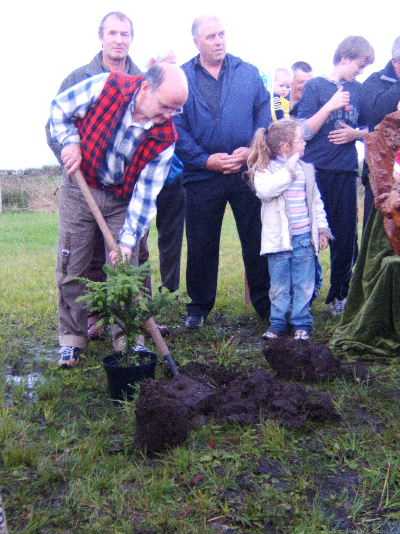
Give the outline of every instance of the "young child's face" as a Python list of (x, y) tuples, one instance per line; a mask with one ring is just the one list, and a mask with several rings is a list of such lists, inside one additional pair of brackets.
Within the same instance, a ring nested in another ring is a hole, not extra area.
[(286, 75), (284, 72), (277, 72), (275, 76), (274, 85), (273, 89), (275, 94), (276, 94), (283, 97), (288, 97), (289, 93), (290, 93), (291, 83), (291, 78), (288, 72)]
[(305, 145), (306, 144), (304, 140), (303, 133), (302, 129), (299, 126), (296, 130), (295, 136), (293, 141), (291, 145), (289, 146), (289, 150), (287, 156), (289, 157), (296, 153), (298, 153), (300, 158), (304, 155)]

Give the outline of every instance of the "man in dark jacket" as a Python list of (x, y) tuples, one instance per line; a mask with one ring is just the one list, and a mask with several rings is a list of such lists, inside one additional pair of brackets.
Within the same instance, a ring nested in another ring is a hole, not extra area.
[(267, 262), (265, 257), (260, 257), (260, 235), (261, 229), (259, 201), (243, 179), (242, 172), (246, 167), (249, 145), (257, 128), (268, 126), (271, 120), (270, 111), (270, 99), (257, 69), (253, 66), (230, 54), (226, 54), (224, 28), (219, 18), (207, 16), (195, 19), (191, 31), (200, 54), (182, 66), (189, 80), (189, 98), (182, 114), (174, 119), (178, 130), (177, 154), (184, 163), (183, 181), (186, 197), (186, 225), (188, 249), (188, 257), (186, 278), (188, 293), (191, 299), (185, 324), (189, 328), (201, 327), (214, 304), (216, 296), (220, 236), (223, 217), (227, 202), (231, 204), (241, 242), (243, 258), (252, 302), (259, 315), (265, 319), (269, 311)]
[[(369, 129), (371, 131), (383, 120), (386, 115), (397, 110), (400, 99), (400, 36), (393, 42), (392, 53), (392, 58), (383, 69), (370, 75), (367, 80), (363, 83), (362, 89), (361, 114)], [(363, 170), (363, 183), (365, 187), (364, 216), (364, 225), (365, 225), (374, 203), (369, 180), (369, 173), (368, 166), (365, 162)]]

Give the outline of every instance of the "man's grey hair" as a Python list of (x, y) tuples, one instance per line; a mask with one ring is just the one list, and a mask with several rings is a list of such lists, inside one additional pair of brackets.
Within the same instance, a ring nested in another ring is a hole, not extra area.
[(198, 35), (200, 26), (206, 21), (212, 20), (213, 21), (220, 21), (220, 17), (212, 15), (208, 16), (206, 15), (204, 16), (200, 16), (195, 18), (192, 24), (191, 33), (192, 31), (192, 35), (195, 39)]
[(165, 69), (159, 64), (161, 63), (156, 63), (148, 69), (144, 76), (145, 80), (148, 82), (151, 87), (152, 91), (157, 90), (163, 82), (165, 78)]
[(134, 34), (133, 25), (132, 21), (128, 16), (121, 12), (117, 11), (112, 11), (114, 12), (110, 12), (103, 17), (100, 23), (98, 31), (98, 34), (101, 40), (103, 37), (104, 27), (105, 23), (109, 17), (114, 16), (120, 20), (121, 21), (126, 21), (129, 23), (131, 36), (133, 38)]

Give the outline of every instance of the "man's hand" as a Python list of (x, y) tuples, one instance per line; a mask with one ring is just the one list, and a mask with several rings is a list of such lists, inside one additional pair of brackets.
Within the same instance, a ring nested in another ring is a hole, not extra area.
[(350, 93), (347, 91), (343, 91), (343, 87), (340, 87), (334, 94), (327, 103), (330, 112), (331, 112), (346, 106), (350, 104)]
[(240, 172), (241, 168), (246, 164), (249, 152), (249, 147), (239, 147), (233, 151), (229, 158), (225, 163), (225, 167), (223, 173), (226, 174), (234, 174)]
[(217, 153), (210, 155), (208, 159), (206, 164), (206, 168), (211, 171), (218, 172), (224, 172), (225, 167), (229, 161), (230, 156), (226, 153)]
[(343, 125), (340, 129), (332, 130), (328, 135), (328, 140), (334, 144), (338, 145), (340, 144), (344, 144), (352, 142), (355, 140), (360, 139), (360, 131), (351, 127), (344, 122)]
[(110, 260), (113, 266), (117, 265), (120, 261), (128, 263), (130, 259), (132, 254), (132, 250), (128, 247), (123, 245), (120, 245), (119, 250), (112, 250), (109, 254)]
[(79, 144), (68, 144), (62, 149), (61, 154), (61, 158), (64, 167), (66, 171), (69, 175), (73, 175), (79, 168), (82, 160), (81, 150)]

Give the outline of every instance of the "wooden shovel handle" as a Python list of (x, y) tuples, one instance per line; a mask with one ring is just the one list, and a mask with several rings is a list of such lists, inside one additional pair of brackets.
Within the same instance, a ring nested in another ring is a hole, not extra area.
[[(80, 170), (79, 170), (73, 175), (101, 231), (109, 249), (119, 252), (119, 247), (112, 234), (93, 196), (87, 183)], [(151, 317), (145, 322), (144, 326), (146, 330), (151, 336), (161, 356), (169, 356), (169, 349), (158, 328), (154, 319)]]
[(90, 209), (103, 235), (105, 241), (109, 249), (114, 251), (119, 252), (119, 247), (104, 218), (93, 196), (87, 183), (80, 170), (79, 170), (73, 175)]

